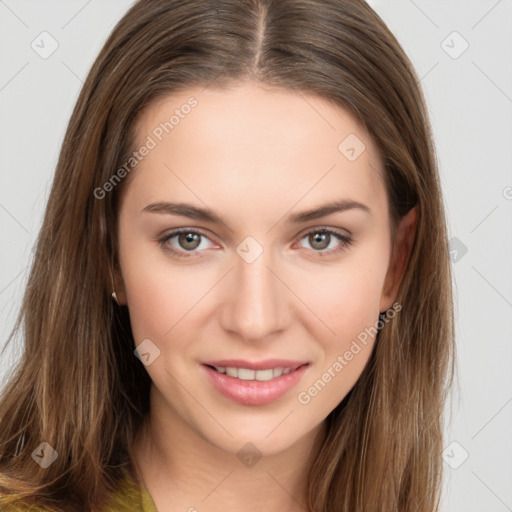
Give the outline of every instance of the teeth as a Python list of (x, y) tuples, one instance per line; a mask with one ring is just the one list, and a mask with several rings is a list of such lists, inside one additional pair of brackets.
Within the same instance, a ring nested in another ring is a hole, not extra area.
[[(262, 381), (266, 381), (271, 380), (274, 376), (274, 370), (272, 369), (267, 369), (265, 370), (258, 370), (254, 372), (255, 378), (255, 380)], [(240, 379), (240, 374), (239, 377)]]
[(233, 377), (237, 377), (238, 375), (238, 371), (236, 368), (228, 367), (226, 369), (226, 374), (229, 376)]
[(255, 370), (252, 370), (243, 368), (239, 368), (238, 371), (238, 378), (242, 380), (255, 380)]
[(289, 368), (284, 369), (281, 367), (272, 369), (260, 370), (254, 370), (245, 368), (227, 367), (216, 366), (215, 369), (220, 373), (226, 374), (229, 376), (243, 380), (248, 380), (267, 381), (286, 374), (295, 369)]

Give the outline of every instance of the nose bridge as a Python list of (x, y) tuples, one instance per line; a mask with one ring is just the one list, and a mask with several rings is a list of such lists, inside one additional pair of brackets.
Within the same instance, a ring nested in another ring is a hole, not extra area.
[(233, 289), (228, 303), (223, 305), (225, 309), (223, 317), (224, 326), (227, 330), (234, 331), (247, 340), (259, 340), (282, 328), (286, 321), (285, 309), (286, 301), (284, 286), (268, 267), (272, 268), (272, 256), (270, 251), (267, 251), (250, 239), (245, 245), (243, 241), (239, 246), (235, 258), (235, 267), (232, 276)]

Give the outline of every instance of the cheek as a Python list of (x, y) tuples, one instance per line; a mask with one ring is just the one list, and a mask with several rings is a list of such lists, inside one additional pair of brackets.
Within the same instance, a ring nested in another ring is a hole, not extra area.
[(367, 363), (374, 345), (380, 293), (381, 269), (372, 271), (370, 267), (358, 268), (346, 265), (336, 277), (332, 277), (326, 286), (317, 288), (310, 296), (312, 308), (324, 322), (317, 322), (315, 330), (312, 334), (318, 345), (318, 359), (309, 377), (300, 388), (297, 399), (300, 404), (308, 408), (311, 414), (324, 417), (337, 406), (357, 382)]
[(162, 340), (185, 321), (187, 312), (196, 304), (207, 291), (207, 284), (211, 281), (205, 273), (185, 266), (172, 265), (165, 254), (160, 249), (156, 250), (152, 244), (138, 242), (128, 235), (120, 238), (120, 260), (122, 273), (129, 306), (131, 324), (136, 344), (146, 338), (157, 340)]
[(323, 269), (316, 269), (314, 275), (304, 281), (302, 295), (307, 299), (307, 303), (316, 315), (324, 321), (323, 327), (328, 326), (335, 334), (326, 328), (322, 331), (331, 334), (322, 337), (335, 345), (351, 339), (364, 329), (374, 324), (378, 319), (380, 298), (387, 268), (387, 259), (380, 256), (385, 253), (386, 249), (379, 245), (373, 244), (365, 250), (353, 253), (334, 267), (327, 267)]
[(180, 272), (176, 270), (158, 271), (158, 269), (144, 270), (138, 271), (134, 266), (133, 273), (128, 273), (126, 280), (126, 287), (129, 301), (130, 317), (135, 338), (140, 337), (153, 337), (162, 341), (180, 330), (187, 322), (189, 314), (193, 316), (193, 306), (199, 303), (208, 290), (206, 285), (210, 280), (206, 278), (202, 279), (192, 273)]
[(318, 342), (319, 354), (318, 363), (308, 380), (301, 389), (302, 394), (297, 397), (300, 404), (309, 404), (325, 413), (332, 410), (347, 394), (359, 378), (370, 356), (375, 340), (380, 298), (389, 260), (381, 255), (387, 255), (388, 248), (383, 240), (375, 239), (373, 243), (345, 258), (336, 268), (330, 267), (315, 272), (315, 280), (306, 279), (303, 283), (302, 293), (311, 309), (323, 322), (314, 321), (310, 325), (312, 337)]

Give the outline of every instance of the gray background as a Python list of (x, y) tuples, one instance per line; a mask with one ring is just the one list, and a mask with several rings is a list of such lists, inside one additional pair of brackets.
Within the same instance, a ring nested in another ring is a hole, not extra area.
[[(458, 381), (447, 409), (446, 440), (444, 454), (446, 476), (442, 511), (512, 512), (512, 321), (512, 151), (512, 0), (371, 0), (373, 6), (399, 40), (413, 62), (426, 95), (436, 141), (452, 249), (457, 325)], [(0, 227), (0, 348), (5, 342), (15, 319), (27, 277), (34, 243), (41, 221), (60, 147), (71, 111), (85, 76), (110, 31), (132, 2), (124, 0), (36, 1), (0, 0)], [(0, 385), (4, 383), (22, 348), (17, 339), (0, 362)], [(53, 54), (45, 55), (53, 45), (59, 44)]]

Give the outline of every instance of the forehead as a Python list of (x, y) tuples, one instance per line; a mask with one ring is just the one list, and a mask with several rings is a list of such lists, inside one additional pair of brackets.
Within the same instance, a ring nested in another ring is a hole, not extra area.
[(367, 131), (347, 110), (327, 100), (314, 95), (286, 90), (265, 88), (253, 83), (246, 83), (226, 89), (190, 88), (159, 99), (150, 104), (137, 119), (135, 130), (138, 148), (151, 140), (152, 148), (141, 161), (132, 177), (140, 193), (148, 200), (154, 200), (154, 194), (185, 187), (204, 195), (210, 195), (213, 187), (241, 200), (256, 196), (261, 201), (283, 200), (283, 192), (290, 198), (285, 203), (297, 202), (305, 193), (312, 204), (318, 199), (335, 199), (349, 195), (352, 199), (370, 202), (382, 200), (383, 171), (379, 154)]

